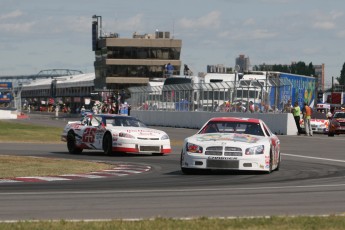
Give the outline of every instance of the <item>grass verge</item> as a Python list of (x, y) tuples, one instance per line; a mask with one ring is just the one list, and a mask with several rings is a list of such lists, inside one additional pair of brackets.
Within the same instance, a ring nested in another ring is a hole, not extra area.
[(20, 156), (0, 155), (0, 178), (10, 178), (26, 176), (55, 176), (64, 174), (68, 174), (89, 173), (87, 172), (97, 171), (114, 168), (114, 166), (108, 164), (95, 162), (72, 160), (64, 159), (48, 158), (34, 157), (24, 156)]
[(63, 129), (55, 127), (47, 126), (42, 126), (26, 124), (22, 124), (3, 121), (0, 121), (0, 140), (3, 142), (46, 142), (44, 143), (51, 142), (60, 142), (62, 130)]
[[(64, 159), (46, 158), (20, 156), (16, 156), (8, 154), (6, 155), (0, 155), (0, 178), (10, 178), (26, 176), (54, 176), (64, 174), (72, 174), (85, 173), (113, 168), (113, 166), (108, 164), (94, 162), (71, 160)], [(3, 142), (29, 142), (38, 143), (61, 142), (60, 137), (62, 130), (61, 128), (47, 126), (43, 126), (0, 121), (0, 140)]]
[(71, 230), (84, 229), (82, 230), (100, 229), (104, 230), (111, 229), (123, 230), (127, 229), (138, 230), (150, 230), (155, 229), (174, 230), (178, 229), (199, 230), (210, 230), (237, 229), (260, 230), (306, 230), (311, 229), (315, 230), (322, 229), (332, 230), (343, 229), (345, 228), (345, 216), (330, 216), (328, 217), (271, 217), (267, 218), (263, 217), (259, 218), (242, 218), (226, 219), (200, 218), (188, 220), (158, 218), (151, 220), (127, 221), (122, 220), (104, 221), (93, 221), (89, 222), (79, 221), (75, 221), (71, 222), (62, 220), (58, 221), (19, 222), (17, 223), (0, 223), (0, 229), (4, 230), (21, 229), (31, 230), (48, 229), (53, 230), (58, 229)]

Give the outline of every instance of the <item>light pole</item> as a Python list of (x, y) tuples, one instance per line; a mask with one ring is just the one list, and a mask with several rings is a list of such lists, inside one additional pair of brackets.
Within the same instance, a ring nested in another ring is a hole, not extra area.
[(18, 83), (18, 86), (17, 87), (13, 87), (12, 89), (14, 98), (14, 106), (17, 110), (18, 113), (21, 113), (22, 112), (21, 99), (21, 93), (23, 85), (22, 83)]
[(234, 100), (237, 99), (237, 83), (238, 73), (240, 69), (240, 66), (239, 65), (235, 65), (235, 69), (234, 67), (235, 73), (234, 88), (234, 95), (231, 102), (232, 104)]
[(64, 81), (68, 79), (65, 78), (54, 78), (51, 83), (51, 97), (53, 97), (56, 104), (55, 112), (55, 116), (58, 117), (59, 113), (59, 103), (57, 101), (57, 83), (60, 79), (60, 81)]

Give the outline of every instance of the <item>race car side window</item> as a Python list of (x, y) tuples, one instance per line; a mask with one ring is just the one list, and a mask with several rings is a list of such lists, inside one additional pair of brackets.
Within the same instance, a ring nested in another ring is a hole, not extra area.
[(113, 125), (116, 126), (122, 126), (122, 123), (120, 119), (115, 119)]
[(263, 125), (265, 133), (267, 136), (271, 136), (271, 132), (270, 131), (266, 125)]
[(89, 125), (95, 126), (99, 126), (100, 123), (94, 116), (91, 121), (91, 124)]
[(84, 125), (88, 125), (88, 119), (90, 119), (86, 116), (81, 120), (81, 124)]

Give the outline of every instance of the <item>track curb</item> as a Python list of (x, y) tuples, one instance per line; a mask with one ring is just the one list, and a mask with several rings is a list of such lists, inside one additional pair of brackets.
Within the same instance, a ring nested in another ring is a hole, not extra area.
[(117, 164), (114, 168), (110, 169), (80, 174), (66, 174), (54, 176), (29, 176), (25, 177), (5, 178), (0, 178), (0, 184), (7, 183), (30, 182), (43, 182), (62, 181), (66, 181), (84, 179), (98, 179), (111, 177), (115, 177), (115, 176), (119, 177), (126, 176), (143, 173), (147, 172), (151, 170), (151, 166), (146, 165), (128, 164)]

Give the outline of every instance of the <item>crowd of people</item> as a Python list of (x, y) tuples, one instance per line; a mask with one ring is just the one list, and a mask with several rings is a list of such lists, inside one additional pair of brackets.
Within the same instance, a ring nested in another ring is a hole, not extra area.
[[(224, 112), (235, 112), (266, 113), (279, 113), (284, 111), (277, 110), (275, 106), (271, 106), (264, 103), (256, 104), (251, 101), (248, 103), (240, 101), (234, 102), (227, 101), (221, 104), (217, 101), (214, 102), (213, 105), (200, 105), (198, 106), (182, 99), (182, 100), (178, 102), (174, 102), (158, 103), (154, 101), (149, 102), (149, 100), (141, 104), (143, 105), (138, 106), (137, 110), (165, 110), (188, 111), (201, 111)], [(160, 108), (159, 104), (160, 105), (165, 108)]]

